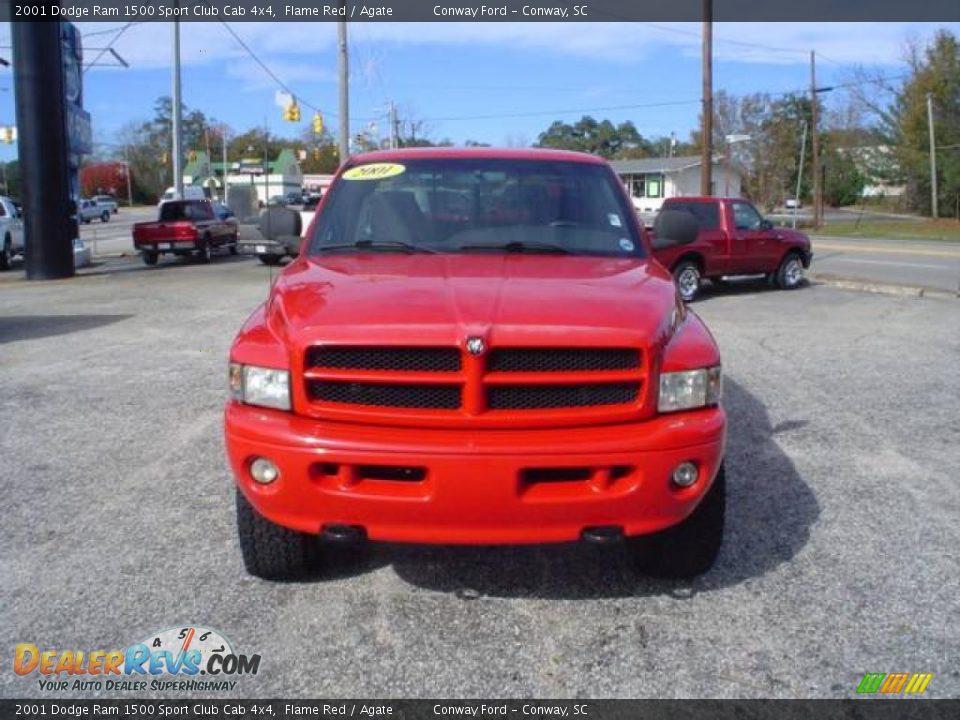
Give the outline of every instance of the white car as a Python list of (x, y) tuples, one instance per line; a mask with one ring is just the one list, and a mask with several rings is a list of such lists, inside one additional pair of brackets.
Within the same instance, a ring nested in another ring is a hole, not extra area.
[(6, 270), (10, 268), (13, 257), (24, 252), (24, 237), (20, 206), (8, 197), (0, 195), (0, 271)]
[(785, 199), (784, 205), (786, 209), (801, 209), (802, 206), (801, 201), (793, 197), (789, 197)]
[(93, 199), (82, 199), (79, 203), (77, 212), (79, 220), (86, 224), (90, 223), (93, 219), (99, 219), (104, 223), (109, 222), (111, 214), (110, 209), (102, 206)]
[(112, 214), (118, 214), (118, 204), (116, 199), (109, 195), (98, 195), (91, 198), (100, 206), (109, 209)]

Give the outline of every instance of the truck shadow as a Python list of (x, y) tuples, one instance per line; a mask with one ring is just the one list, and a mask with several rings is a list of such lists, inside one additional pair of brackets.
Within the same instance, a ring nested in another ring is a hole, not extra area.
[(24, 340), (36, 339), (67, 334), (93, 329), (128, 319), (134, 316), (129, 314), (111, 314), (109, 315), (47, 315), (0, 317), (0, 344)]
[(773, 428), (762, 403), (735, 382), (725, 382), (725, 406), (729, 415), (728, 446), (726, 460), (728, 484), (727, 521), (724, 543), (714, 569), (693, 581), (677, 582), (648, 579), (634, 572), (621, 546), (598, 548), (578, 544), (500, 547), (445, 547), (372, 544), (358, 567), (354, 563), (351, 572), (338, 562), (328, 570), (345, 575), (390, 564), (400, 578), (416, 586), (439, 592), (452, 593), (465, 600), (487, 596), (556, 599), (585, 599), (671, 594), (682, 597), (739, 584), (772, 571), (795, 556), (809, 540), (811, 528), (820, 514), (816, 497), (776, 442), (776, 435), (803, 426), (805, 421), (792, 419)]

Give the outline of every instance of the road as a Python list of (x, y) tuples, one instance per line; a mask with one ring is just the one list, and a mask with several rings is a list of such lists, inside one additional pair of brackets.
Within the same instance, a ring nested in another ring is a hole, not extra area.
[(944, 242), (923, 242), (910, 240), (898, 241), (885, 239), (813, 237), (813, 246), (815, 257), (812, 270), (815, 276), (825, 279), (845, 279), (937, 289), (956, 293), (960, 291), (960, 244)]
[[(960, 433), (958, 425), (960, 334), (956, 298), (870, 295), (819, 284), (787, 294), (750, 282), (718, 290), (694, 305), (713, 330), (723, 351), (730, 428), (727, 461), (729, 491), (727, 535), (716, 567), (692, 584), (656, 582), (634, 576), (618, 551), (572, 546), (491, 549), (382, 546), (330, 558), (327, 578), (289, 584), (262, 582), (244, 574), (235, 537), (232, 483), (222, 444), (221, 408), (226, 394), (225, 362), (232, 335), (266, 293), (271, 270), (247, 259), (222, 257), (207, 266), (171, 259), (150, 270), (131, 257), (114, 258), (70, 281), (27, 283), (8, 273), (0, 279), (0, 455), (3, 459), (0, 517), (0, 645), (10, 658), (15, 643), (85, 650), (123, 648), (161, 629), (197, 623), (222, 631), (240, 652), (261, 654), (260, 674), (239, 678), (232, 697), (853, 697), (864, 672), (932, 672), (927, 697), (959, 696), (956, 547), (960, 547)], [(41, 691), (36, 676), (18, 677), (8, 667), (0, 676), (0, 697), (91, 697), (81, 691)], [(136, 698), (144, 695), (117, 690), (100, 696)]]

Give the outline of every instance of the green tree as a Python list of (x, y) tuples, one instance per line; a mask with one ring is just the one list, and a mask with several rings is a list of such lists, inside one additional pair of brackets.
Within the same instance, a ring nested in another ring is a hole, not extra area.
[(640, 135), (632, 121), (626, 121), (616, 125), (609, 120), (598, 121), (589, 116), (584, 116), (573, 124), (555, 121), (538, 137), (537, 145), (540, 147), (581, 151), (607, 158), (622, 157), (644, 157), (652, 154), (652, 145)]
[(960, 45), (956, 36), (948, 30), (940, 30), (927, 47), (911, 46), (908, 52), (909, 77), (896, 94), (893, 103), (884, 111), (880, 111), (879, 133), (882, 139), (893, 149), (906, 190), (907, 207), (926, 214), (931, 214), (931, 186), (929, 168), (929, 147), (927, 101), (928, 93), (932, 100), (934, 123), (937, 145), (944, 149), (937, 153), (938, 177), (938, 201), (943, 215), (960, 208), (960, 140)]

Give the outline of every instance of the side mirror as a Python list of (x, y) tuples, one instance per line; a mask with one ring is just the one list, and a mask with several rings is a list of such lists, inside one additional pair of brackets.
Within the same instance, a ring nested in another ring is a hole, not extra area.
[(663, 249), (675, 246), (690, 244), (697, 239), (699, 232), (699, 225), (697, 220), (689, 211), (663, 210), (658, 215), (654, 224), (654, 236), (652, 240), (653, 249)]
[(767, 219), (763, 219), (760, 226), (761, 230), (772, 230), (774, 227), (774, 223)]

